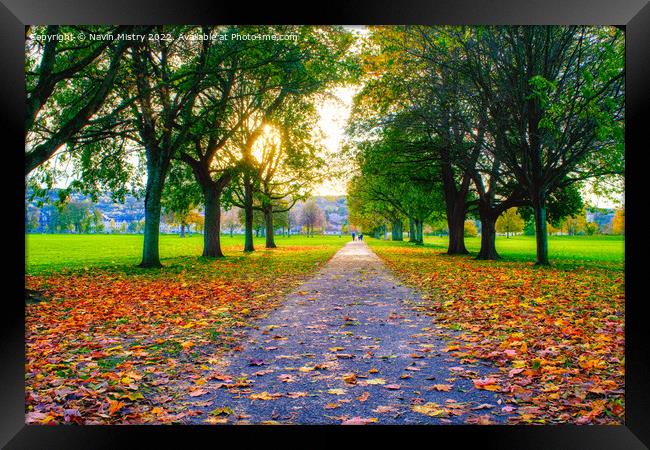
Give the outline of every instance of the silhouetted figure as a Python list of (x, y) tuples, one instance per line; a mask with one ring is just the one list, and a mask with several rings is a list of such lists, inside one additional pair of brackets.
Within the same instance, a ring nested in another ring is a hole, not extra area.
[(358, 237), (359, 241), (362, 241), (363, 239), (363, 234), (360, 233)]
[(355, 240), (355, 232), (353, 232), (351, 233), (352, 239), (354, 242)]

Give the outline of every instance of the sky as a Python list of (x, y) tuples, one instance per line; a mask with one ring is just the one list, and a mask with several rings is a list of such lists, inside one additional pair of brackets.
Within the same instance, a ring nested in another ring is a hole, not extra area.
[[(323, 143), (328, 153), (334, 153), (339, 151), (343, 141), (345, 128), (351, 111), (353, 95), (361, 88), (358, 86), (335, 88), (331, 93), (335, 98), (326, 100), (318, 106), (318, 111), (320, 118), (318, 123), (324, 135), (324, 139)], [(330, 179), (317, 186), (314, 191), (314, 195), (320, 196), (327, 195), (346, 195), (346, 181), (339, 179)]]
[[(337, 99), (328, 99), (318, 106), (318, 111), (320, 116), (319, 125), (325, 136), (324, 143), (328, 153), (335, 153), (339, 151), (343, 143), (345, 127), (351, 111), (353, 96), (360, 90), (361, 86), (351, 86), (349, 87), (339, 87), (332, 90), (331, 93)], [(331, 179), (325, 181), (314, 189), (314, 195), (346, 195), (346, 180), (336, 179)], [(362, 37), (368, 34), (369, 30), (364, 25), (345, 25), (344, 28)]]

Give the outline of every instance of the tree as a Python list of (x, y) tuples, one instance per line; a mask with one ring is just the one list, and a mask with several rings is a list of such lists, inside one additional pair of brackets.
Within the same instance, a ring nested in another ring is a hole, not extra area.
[(295, 204), (294, 207), (290, 209), (287, 213), (287, 237), (290, 237), (292, 231), (295, 227), (301, 223), (302, 210)]
[[(223, 257), (220, 245), (221, 213), (222, 194), (242, 162), (238, 160), (236, 144), (230, 143), (255, 114), (265, 115), (278, 106), (272, 102), (268, 103), (268, 96), (278, 87), (271, 79), (279, 69), (275, 63), (285, 55), (270, 44), (252, 47), (243, 41), (229, 40), (212, 48), (208, 63), (211, 70), (207, 75), (207, 86), (198, 96), (198, 110), (192, 114), (194, 125), (190, 130), (191, 143), (180, 151), (178, 158), (189, 166), (202, 192), (206, 223), (204, 229), (204, 257)], [(243, 31), (261, 32), (254, 27)], [(236, 27), (225, 31), (230, 32), (239, 31)]]
[(537, 256), (536, 265), (548, 265), (547, 215), (549, 199), (553, 192), (589, 178), (622, 173), (624, 92), (623, 37), (619, 29), (603, 27), (567, 27), (543, 26), (539, 27), (489, 27), (476, 29), (475, 38), (468, 41), (465, 48), (478, 64), (482, 61), (488, 61), (489, 77), (478, 89), (497, 107), (489, 110), (491, 127), (501, 130), (506, 137), (493, 151), (525, 190), (533, 208), (536, 226)]
[(91, 222), (92, 220), (92, 228), (96, 233), (100, 233), (104, 231), (105, 227), (103, 219), (103, 215), (99, 209), (95, 208), (92, 213)]
[(170, 168), (169, 179), (165, 186), (161, 200), (163, 208), (165, 222), (178, 225), (180, 228), (180, 237), (184, 239), (186, 230), (190, 223), (191, 217), (194, 213), (200, 200), (200, 192), (199, 187), (194, 181), (188, 167), (184, 166), (176, 165)]
[[(265, 223), (264, 216), (259, 209), (253, 209), (252, 231), (255, 237), (264, 236), (265, 234)], [(238, 208), (238, 218), (240, 223), (244, 222), (246, 217), (245, 212), (242, 208)]]
[(26, 211), (26, 232), (37, 232), (39, 228), (40, 224), (39, 218), (40, 216), (40, 210), (37, 208), (35, 208), (30, 211)]
[(246, 181), (248, 177), (252, 181), (253, 201), (251, 208), (262, 213), (265, 221), (266, 248), (275, 248), (274, 235), (274, 218), (277, 214), (289, 211), (298, 201), (306, 199), (311, 193), (312, 187), (323, 179), (322, 172), (324, 161), (320, 154), (323, 150), (317, 141), (316, 133), (318, 117), (311, 101), (306, 102), (299, 98), (290, 98), (286, 102), (269, 121), (253, 148), (253, 159), (248, 169), (240, 174), (229, 189), (229, 202), (245, 210), (246, 204)]
[(474, 237), (478, 236), (478, 231), (473, 221), (469, 220), (464, 222), (464, 233), (465, 237)]
[[(380, 79), (368, 83), (361, 95), (371, 98), (380, 114), (379, 123), (384, 123), (400, 116), (410, 124), (398, 150), (410, 163), (419, 166), (430, 165), (429, 172), (441, 186), (449, 232), (448, 254), (467, 254), (464, 242), (464, 222), (467, 211), (472, 179), (471, 169), (475, 163), (479, 149), (470, 142), (469, 111), (462, 96), (465, 91), (467, 82), (456, 68), (459, 52), (457, 48), (447, 45), (439, 27), (408, 27), (378, 27), (373, 30), (372, 37), (376, 44), (375, 50), (370, 52), (369, 59), (378, 61), (370, 67), (371, 77)], [(417, 220), (412, 220), (413, 228), (421, 227)], [(383, 77), (376, 76), (378, 70)]]
[(625, 234), (625, 207), (620, 208), (616, 209), (614, 217), (612, 221), (611, 228), (613, 234)]
[[(133, 27), (122, 26), (118, 27), (95, 26), (86, 28), (54, 25), (44, 27), (28, 27), (26, 50), (26, 92), (25, 129), (26, 139), (25, 172), (26, 176), (49, 159), (64, 145), (87, 125), (102, 105), (112, 88), (124, 56), (131, 43), (117, 38), (120, 33), (133, 32)], [(100, 41), (90, 40), (82, 42), (59, 38), (68, 33), (78, 34), (80, 28), (86, 32), (109, 35), (113, 38)], [(47, 39), (34, 39), (39, 34)]]
[(595, 222), (587, 222), (585, 226), (585, 233), (590, 236), (594, 235), (598, 230), (598, 224)]
[(237, 138), (239, 151), (241, 155), (239, 169), (243, 194), (242, 204), (245, 214), (245, 242), (244, 251), (254, 251), (252, 233), (255, 187), (257, 180), (258, 166), (254, 153), (254, 146), (266, 128), (291, 99), (301, 98), (306, 101), (325, 91), (336, 83), (345, 82), (354, 72), (353, 56), (348, 51), (354, 39), (352, 35), (339, 27), (329, 27), (325, 28), (300, 26), (286, 29), (294, 31), (300, 36), (297, 42), (284, 41), (268, 42), (272, 53), (278, 56), (272, 65), (268, 65), (269, 79), (261, 80), (265, 85), (270, 83), (273, 89), (269, 89), (256, 99), (255, 108), (248, 117)]
[[(356, 142), (352, 150), (357, 161), (360, 173), (351, 180), (348, 187), (348, 197), (356, 200), (350, 203), (352, 216), (353, 209), (361, 207), (363, 211), (359, 211), (361, 217), (366, 216), (366, 222), (376, 234), (378, 228), (384, 229), (387, 222), (395, 232), (394, 238), (399, 239), (403, 220), (408, 219), (410, 240), (419, 245), (423, 244), (423, 223), (444, 208), (439, 179), (440, 168), (436, 165), (423, 164), (413, 160), (414, 155), (422, 148), (418, 129), (414, 127), (409, 113), (394, 116), (390, 122), (383, 125), (380, 130), (373, 132), (370, 138)], [(384, 219), (378, 222), (367, 216), (374, 213)]]
[(132, 220), (128, 222), (128, 224), (127, 229), (129, 233), (136, 233), (138, 228), (138, 221), (134, 220)]
[(570, 216), (564, 219), (563, 228), (565, 228), (568, 235), (573, 235), (582, 234), (586, 232), (587, 223), (586, 218), (586, 212), (584, 208), (578, 215)]
[(76, 233), (81, 233), (85, 222), (90, 218), (90, 205), (88, 201), (72, 201), (68, 199), (63, 204), (56, 207), (56, 211), (58, 216), (57, 225), (58, 229), (62, 231), (72, 230)]
[(516, 208), (510, 208), (502, 213), (499, 217), (496, 222), (496, 230), (500, 233), (505, 233), (507, 238), (509, 238), (510, 234), (519, 232), (523, 231), (525, 225), (523, 219), (519, 215)]
[(320, 207), (312, 200), (310, 200), (303, 206), (302, 211), (301, 221), (302, 225), (306, 227), (309, 235), (313, 236), (315, 226), (316, 227), (323, 227), (325, 220), (324, 214)]
[(221, 224), (224, 229), (228, 230), (230, 237), (233, 237), (233, 232), (241, 226), (240, 217), (240, 209), (236, 208), (232, 208), (222, 213), (222, 219)]
[(378, 27), (372, 29), (371, 43), (366, 54), (369, 78), (358, 102), (364, 105), (363, 115), (370, 119), (355, 126), (358, 133), (372, 134), (375, 129), (385, 127), (407, 111), (413, 124), (397, 152), (411, 155), (411, 162), (439, 166), (450, 236), (448, 253), (467, 253), (463, 240), (462, 226), (468, 211), (478, 212), (482, 225), (481, 258), (497, 258), (494, 225), (499, 215), (508, 208), (532, 205), (537, 229), (537, 264), (548, 264), (546, 225), (552, 195), (588, 179), (623, 175), (623, 38), (619, 29), (604, 27), (444, 27), (409, 26), (396, 28)]
[[(135, 79), (136, 101), (132, 110), (138, 129), (139, 143), (143, 146), (146, 160), (147, 178), (145, 190), (145, 217), (143, 255), (140, 267), (160, 267), (159, 246), (159, 230), (162, 194), (172, 158), (180, 148), (186, 145), (192, 124), (191, 113), (200, 89), (200, 84), (206, 73), (207, 56), (212, 40), (204, 40), (199, 43), (188, 40), (180, 40), (181, 35), (190, 30), (185, 27), (168, 27), (160, 30), (173, 38), (169, 40), (146, 40), (132, 47), (132, 68)], [(209, 31), (205, 26), (201, 31), (205, 33)]]

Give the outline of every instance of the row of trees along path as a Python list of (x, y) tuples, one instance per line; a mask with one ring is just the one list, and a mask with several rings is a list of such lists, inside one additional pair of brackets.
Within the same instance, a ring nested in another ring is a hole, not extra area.
[[(160, 267), (159, 228), (163, 207), (179, 214), (202, 205), (205, 216), (203, 257), (221, 257), (220, 224), (221, 206), (239, 206), (245, 210), (245, 251), (253, 251), (253, 210), (262, 211), (267, 221), (267, 247), (273, 247), (273, 212), (285, 211), (307, 196), (325, 176), (321, 142), (313, 131), (318, 118), (316, 106), (331, 87), (351, 81), (359, 75), (355, 55), (348, 51), (354, 40), (352, 33), (340, 27), (284, 26), (190, 26), (68, 27), (51, 26), (28, 28), (27, 62), (26, 172), (28, 185), (37, 195), (50, 188), (62, 165), (71, 163), (76, 175), (68, 190), (76, 189), (95, 196), (107, 191), (121, 201), (132, 186), (144, 185), (145, 220), (141, 267)], [(292, 36), (296, 39), (187, 39), (196, 33), (203, 35), (224, 34), (229, 36), (251, 34)], [(81, 31), (114, 37), (103, 41), (57, 40), (56, 35)], [(121, 34), (160, 35), (165, 39), (124, 40), (115, 38)], [(141, 172), (137, 161), (143, 161), (147, 173)], [(45, 35), (47, 39), (33, 39), (33, 35)]]

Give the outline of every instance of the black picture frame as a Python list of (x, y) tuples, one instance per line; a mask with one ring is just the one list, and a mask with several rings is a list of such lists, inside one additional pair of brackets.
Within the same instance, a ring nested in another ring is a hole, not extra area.
[[(7, 228), (1, 242), (16, 241), (16, 246), (4, 258), (6, 265), (1, 304), (0, 349), (2, 360), (0, 367), (0, 446), (11, 449), (34, 448), (132, 448), (140, 440), (139, 447), (186, 447), (199, 438), (213, 445), (225, 445), (227, 438), (235, 438), (234, 448), (248, 448), (253, 440), (264, 439), (268, 449), (271, 439), (279, 439), (283, 444), (310, 448), (315, 445), (340, 445), (351, 441), (352, 434), (365, 439), (399, 433), (404, 445), (416, 445), (415, 438), (423, 438), (418, 445), (439, 446), (447, 439), (453, 447), (533, 449), (642, 449), (650, 445), (650, 388), (648, 338), (642, 309), (646, 302), (643, 279), (645, 252), (642, 216), (644, 201), (643, 155), (645, 150), (650, 99), (650, 5), (647, 0), (606, 1), (602, 0), (489, 0), (329, 1), (306, 8), (308, 3), (277, 2), (259, 3), (209, 1), (135, 0), (51, 0), (44, 2), (29, 0), (0, 0), (0, 120), (3, 156), (11, 156), (3, 174), (5, 205), (11, 205), (3, 222)], [(626, 233), (625, 245), (626, 331), (626, 405), (625, 426), (577, 426), (573, 425), (529, 426), (332, 427), (318, 426), (289, 427), (139, 426), (25, 426), (24, 421), (24, 265), (24, 242), (16, 236), (24, 236), (24, 180), (23, 171), (24, 45), (25, 24), (97, 24), (237, 23), (362, 24), (595, 24), (620, 26), (626, 33)], [(300, 431), (301, 438), (293, 438), (294, 431)]]

